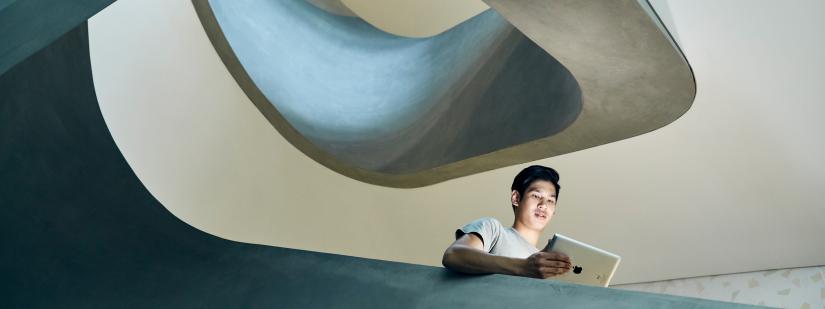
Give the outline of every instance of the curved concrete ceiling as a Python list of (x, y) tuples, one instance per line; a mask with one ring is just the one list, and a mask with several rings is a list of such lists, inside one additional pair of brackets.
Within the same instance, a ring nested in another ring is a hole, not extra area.
[[(226, 51), (230, 45), (234, 56), (228, 55), (230, 66), (266, 117), (298, 147), (317, 160), (336, 167), (345, 174), (355, 174), (361, 171), (390, 174), (414, 173), (556, 134), (574, 121), (581, 109), (581, 95), (575, 80), (565, 68), (511, 26), (493, 11), (488, 11), (436, 37), (425, 39), (402, 38), (377, 30), (359, 19), (332, 15), (300, 1), (282, 2), (260, 1), (213, 1), (210, 7), (200, 11), (215, 11), (215, 20), (208, 18), (210, 25), (220, 24), (227, 41), (216, 39)], [(532, 123), (528, 127), (513, 124)]]
[[(482, 171), (584, 149), (648, 132), (672, 122), (690, 107), (695, 91), (692, 73), (681, 53), (649, 8), (633, 0), (602, 5), (595, 1), (588, 4), (564, 2), (542, 3), (493, 4), (529, 36), (514, 28), (495, 11), (488, 11), (434, 37), (423, 39), (401, 38), (373, 28), (360, 19), (333, 14), (302, 1), (195, 1), (193, 1), (208, 35), (237, 81), (274, 127), (304, 153), (337, 172), (362, 181), (386, 186), (407, 187), (421, 186)], [(561, 63), (544, 51), (553, 53)]]

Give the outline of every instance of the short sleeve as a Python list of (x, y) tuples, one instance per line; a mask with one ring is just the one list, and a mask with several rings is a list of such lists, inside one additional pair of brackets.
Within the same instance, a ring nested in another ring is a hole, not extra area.
[(498, 241), (502, 231), (502, 226), (500, 222), (493, 218), (486, 217), (470, 222), (455, 232), (456, 240), (465, 234), (473, 233), (479, 236), (482, 240), (485, 252), (490, 252), (492, 248)]

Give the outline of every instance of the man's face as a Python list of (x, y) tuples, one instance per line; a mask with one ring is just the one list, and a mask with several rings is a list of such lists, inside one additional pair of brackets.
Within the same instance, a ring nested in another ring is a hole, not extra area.
[(524, 196), (519, 196), (518, 192), (514, 190), (511, 197), (512, 202), (515, 207), (516, 216), (516, 220), (525, 226), (533, 230), (542, 231), (551, 219), (555, 212), (556, 206), (556, 198), (557, 194), (554, 185), (550, 182), (542, 180), (538, 180), (531, 183), (525, 191)]

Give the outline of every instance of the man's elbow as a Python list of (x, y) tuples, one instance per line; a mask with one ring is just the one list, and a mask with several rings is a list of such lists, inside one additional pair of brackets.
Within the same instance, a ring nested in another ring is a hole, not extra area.
[(451, 246), (446, 249), (442, 257), (442, 265), (447, 268), (450, 269), (454, 268), (456, 264), (456, 254), (455, 249)]

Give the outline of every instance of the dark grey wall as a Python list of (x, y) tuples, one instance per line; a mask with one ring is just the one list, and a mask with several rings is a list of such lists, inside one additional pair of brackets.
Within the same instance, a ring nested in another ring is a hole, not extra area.
[(49, 44), (73, 28), (115, 1), (116, 0), (75, 0), (67, 1), (45, 0), (0, 0), (0, 76), (13, 66)]
[(85, 23), (0, 76), (0, 219), (4, 220), (0, 226), (0, 308), (74, 307), (300, 307), (525, 307), (637, 308), (642, 307), (710, 308), (737, 307), (733, 304), (589, 287), (507, 276), (462, 276), (438, 268), (239, 243), (218, 238), (195, 229), (175, 217), (150, 195), (123, 159), (104, 123), (95, 96), (89, 60), (87, 29)]

